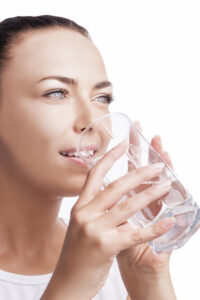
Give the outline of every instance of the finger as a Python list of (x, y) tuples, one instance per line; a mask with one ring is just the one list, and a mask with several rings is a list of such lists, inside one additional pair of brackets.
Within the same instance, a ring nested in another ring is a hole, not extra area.
[[(116, 228), (116, 231), (118, 231), (118, 237), (115, 239), (116, 243), (119, 243), (122, 249), (119, 250), (123, 250), (139, 244), (145, 243), (155, 239), (166, 233), (168, 231), (174, 226), (176, 220), (173, 216), (172, 218), (167, 218), (160, 221), (151, 226), (137, 230), (131, 229), (133, 230), (127, 231), (121, 231)], [(115, 246), (114, 244), (113, 247)]]
[(136, 166), (140, 165), (141, 155), (141, 147), (140, 138), (139, 134), (137, 130), (141, 131), (140, 128), (139, 122), (137, 121), (135, 121), (131, 127), (130, 130), (129, 140), (130, 142), (129, 147), (129, 151), (128, 151), (130, 158), (128, 162), (128, 171), (131, 171), (136, 168)]
[(126, 231), (131, 230), (132, 230), (132, 228), (130, 224), (126, 221), (126, 222), (123, 223), (117, 227), (118, 232)]
[(142, 132), (142, 130), (141, 123), (137, 120), (132, 123), (137, 127), (140, 132)]
[(112, 227), (113, 228), (123, 223), (137, 212), (139, 211), (150, 204), (151, 202), (156, 200), (168, 193), (171, 187), (171, 181), (169, 180), (165, 180), (167, 181), (161, 184), (153, 185), (141, 192), (131, 197), (130, 197), (117, 205), (113, 206), (107, 213), (105, 216), (105, 214), (99, 217), (99, 221), (103, 223), (106, 228), (108, 227)]
[(172, 168), (173, 171), (174, 169), (174, 167), (170, 157), (167, 151), (163, 151), (163, 153), (161, 155), (162, 159), (166, 162), (166, 164)]
[(139, 147), (140, 145), (140, 139), (138, 133), (139, 127), (137, 126), (137, 122), (134, 122), (132, 126), (131, 124), (130, 131), (130, 133), (129, 140), (132, 147), (134, 146), (135, 147)]
[(162, 146), (161, 140), (159, 136), (155, 136), (152, 140), (151, 143), (151, 147), (149, 144), (148, 155), (148, 163), (150, 164), (156, 161), (158, 161), (158, 159), (157, 155), (158, 153), (160, 157), (162, 152), (163, 151)]
[(104, 212), (112, 207), (125, 195), (130, 191), (140, 185), (143, 181), (148, 180), (155, 177), (157, 175), (163, 170), (164, 164), (154, 164), (154, 166), (147, 166), (136, 169), (130, 172), (125, 175), (114, 181), (110, 184), (103, 190), (91, 201), (90, 202), (88, 206), (88, 213), (103, 212)]
[[(151, 146), (149, 146), (148, 155), (148, 163), (150, 164), (154, 162), (162, 161), (163, 159), (162, 155), (163, 153), (163, 149), (161, 140), (160, 136), (156, 135), (157, 136), (154, 136), (151, 142)], [(159, 161), (158, 154), (161, 159)]]
[(174, 169), (173, 164), (169, 155), (167, 151), (163, 151), (163, 149), (162, 144), (160, 136), (156, 135), (152, 140), (151, 144), (154, 148), (159, 154), (164, 161), (173, 169)]
[(128, 145), (127, 141), (123, 141), (123, 142), (119, 144), (106, 153), (103, 158), (98, 161), (97, 163), (89, 172), (83, 187), (79, 198), (77, 201), (75, 206), (78, 207), (82, 206), (86, 204), (98, 194), (102, 186), (103, 179), (108, 171), (112, 167), (116, 160), (120, 158), (124, 153), (128, 146)]
[(162, 153), (163, 152), (163, 148), (161, 139), (159, 135), (157, 135), (153, 137), (151, 144), (155, 150), (159, 153)]

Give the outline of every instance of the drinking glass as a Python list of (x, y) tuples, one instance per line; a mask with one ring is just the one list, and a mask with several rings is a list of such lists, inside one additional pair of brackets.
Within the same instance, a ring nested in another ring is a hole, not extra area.
[(179, 180), (178, 177), (170, 167), (160, 156), (126, 114), (116, 112), (112, 112), (99, 118), (87, 126), (80, 138), (77, 145), (77, 151), (81, 159), (85, 162), (86, 166), (90, 169), (110, 150), (121, 142), (126, 139), (128, 143), (126, 152), (116, 161), (111, 169), (107, 173), (103, 180), (102, 190), (112, 182), (134, 169), (149, 165), (156, 163), (163, 162), (165, 166), (159, 176), (143, 182), (139, 187), (133, 189), (122, 197), (119, 202), (126, 200), (127, 198), (144, 190), (152, 185), (158, 184), (169, 179), (171, 180), (171, 187), (170, 191), (160, 198), (154, 201), (146, 207), (134, 214), (127, 220), (134, 229), (137, 229), (150, 226), (159, 220), (173, 216), (176, 220), (175, 225), (167, 232), (161, 236), (153, 240), (148, 243), (155, 255), (164, 252), (168, 252), (183, 246), (188, 240), (197, 230), (200, 226), (200, 209), (187, 189)]

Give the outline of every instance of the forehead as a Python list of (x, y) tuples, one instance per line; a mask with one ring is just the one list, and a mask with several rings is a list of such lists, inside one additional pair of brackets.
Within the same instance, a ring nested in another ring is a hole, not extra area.
[(60, 28), (53, 28), (45, 30), (39, 30), (25, 33), (21, 42), (20, 42), (12, 49), (12, 59), (10, 63), (10, 70), (17, 72), (18, 76), (26, 74), (27, 78), (31, 77), (33, 79), (38, 80), (40, 77), (57, 73), (58, 74), (66, 75), (70, 77), (78, 78), (79, 74), (84, 72), (85, 79), (86, 77), (93, 78), (99, 80), (99, 76), (105, 79), (106, 75), (105, 65), (99, 52), (95, 46), (89, 39), (77, 32), (71, 30)]

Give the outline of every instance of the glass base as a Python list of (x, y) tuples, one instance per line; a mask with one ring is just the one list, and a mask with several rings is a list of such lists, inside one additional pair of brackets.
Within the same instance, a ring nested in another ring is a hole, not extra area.
[[(159, 238), (153, 240), (148, 243), (154, 254), (157, 255), (163, 252), (170, 252), (174, 250), (182, 247), (197, 230), (199, 229), (200, 225), (200, 209), (198, 208), (196, 212), (194, 220), (192, 224), (174, 240), (170, 240), (169, 237), (174, 234), (172, 232), (176, 230), (176, 225), (170, 230), (165, 234)], [(165, 239), (169, 239), (167, 243), (165, 243)]]
[(156, 218), (150, 222), (145, 224), (141, 218), (141, 212), (137, 213), (128, 220), (129, 224), (134, 228), (148, 227), (152, 225), (158, 221), (172, 216), (176, 218), (176, 222), (174, 226), (167, 232), (161, 236), (153, 240), (148, 243), (154, 254), (157, 255), (163, 252), (170, 252), (183, 246), (189, 239), (198, 229), (200, 226), (200, 209), (194, 201), (191, 196), (186, 202), (184, 206), (180, 205), (175, 207), (172, 209), (166, 209), (166, 207), (163, 207), (159, 214), (159, 218)]

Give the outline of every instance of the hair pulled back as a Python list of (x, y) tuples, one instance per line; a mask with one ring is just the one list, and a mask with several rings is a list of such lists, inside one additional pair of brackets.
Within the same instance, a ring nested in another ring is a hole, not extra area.
[(0, 22), (0, 86), (1, 84), (1, 75), (3, 70), (11, 59), (12, 57), (12, 49), (25, 38), (23, 34), (30, 31), (39, 30), (43, 30), (54, 27), (66, 28), (77, 32), (89, 39), (92, 40), (87, 30), (72, 20), (62, 17), (50, 15), (40, 15), (38, 16), (18, 16), (10, 18), (5, 19)]

